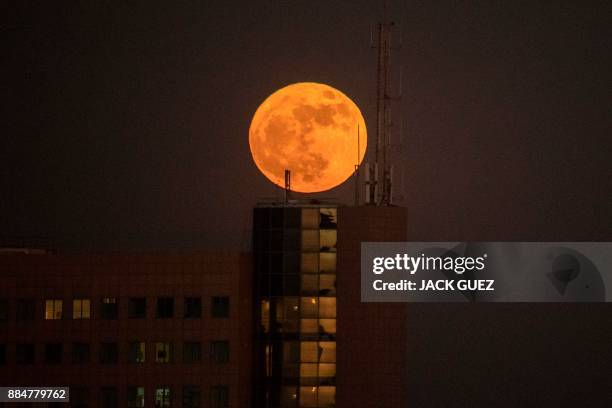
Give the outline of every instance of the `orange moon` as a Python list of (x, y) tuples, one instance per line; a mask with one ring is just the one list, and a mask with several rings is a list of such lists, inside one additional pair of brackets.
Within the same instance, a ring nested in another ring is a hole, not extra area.
[(367, 145), (367, 133), (364, 119), (359, 109), (353, 101), (342, 92), (328, 85), (310, 82), (290, 84), (276, 91), (263, 101), (254, 114), (249, 131), (249, 143), (253, 159), (260, 171), (273, 183), (284, 188), (284, 171), (291, 170), (291, 190), (306, 193), (318, 192), (328, 190), (341, 184), (354, 174), (355, 165), (363, 160)]

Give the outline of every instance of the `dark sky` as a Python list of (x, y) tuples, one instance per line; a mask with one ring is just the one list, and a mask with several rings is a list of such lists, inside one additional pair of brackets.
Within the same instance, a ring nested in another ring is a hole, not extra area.
[[(90, 2), (46, 2), (4, 10), (1, 16), (3, 115), (0, 143), (0, 236), (52, 236), (60, 247), (73, 249), (236, 248), (248, 245), (251, 208), (258, 199), (283, 195), (257, 171), (249, 154), (247, 132), (252, 114), (265, 97), (282, 86), (299, 81), (323, 82), (342, 90), (361, 107), (373, 137), (376, 54), (370, 47), (370, 26), (380, 18), (382, 7), (374, 1), (208, 2), (141, 2)], [(545, 5), (532, 2), (396, 2), (390, 8), (402, 36), (402, 48), (394, 52), (394, 78), (402, 65), (404, 96), (393, 110), (396, 123), (403, 122), (405, 146), (394, 155), (402, 169), (401, 204), (409, 208), (411, 238), (425, 240), (612, 240), (612, 12), (607, 3), (556, 2)], [(351, 203), (352, 182), (320, 195)]]

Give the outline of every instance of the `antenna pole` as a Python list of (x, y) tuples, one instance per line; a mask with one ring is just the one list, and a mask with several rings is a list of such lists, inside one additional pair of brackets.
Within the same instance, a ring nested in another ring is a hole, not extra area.
[(285, 170), (284, 174), (285, 178), (285, 203), (286, 205), (289, 201), (291, 188), (290, 190), (290, 170), (286, 169)]
[(355, 180), (355, 191), (354, 204), (356, 207), (359, 206), (359, 174), (360, 152), (360, 130), (359, 125), (358, 123), (357, 130), (357, 154), (356, 163), (354, 168)]

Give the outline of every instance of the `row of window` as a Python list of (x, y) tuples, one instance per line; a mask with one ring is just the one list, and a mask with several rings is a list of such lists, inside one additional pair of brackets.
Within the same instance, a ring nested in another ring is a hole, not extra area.
[[(36, 299), (17, 299), (15, 307), (15, 317), (17, 321), (32, 320), (36, 318)], [(44, 299), (44, 320), (56, 320), (65, 318), (70, 315), (65, 313), (63, 299)], [(119, 299), (115, 297), (104, 297), (100, 299), (98, 312), (101, 319), (119, 319)], [(143, 297), (129, 297), (127, 301), (127, 317), (134, 319), (143, 319), (147, 317), (147, 299)], [(162, 319), (175, 317), (175, 299), (171, 297), (157, 297), (155, 308), (155, 317)], [(92, 315), (92, 303), (90, 298), (78, 298), (72, 300), (72, 319), (90, 319)], [(212, 296), (211, 301), (211, 317), (216, 318), (229, 318), (229, 296)], [(202, 318), (202, 297), (184, 297), (183, 318)], [(8, 299), (0, 299), (0, 320), (7, 320), (9, 316), (9, 304)]]
[[(186, 385), (182, 387), (182, 396), (181, 401), (175, 401), (173, 388), (169, 386), (159, 386), (153, 389), (152, 395), (155, 407), (162, 408), (166, 408), (174, 406), (181, 406), (184, 408), (198, 408), (201, 406), (205, 406), (213, 408), (227, 408), (229, 405), (229, 387), (222, 385), (212, 386), (209, 391), (209, 403), (203, 403), (201, 395), (202, 394), (201, 387), (196, 385)], [(126, 406), (129, 408), (143, 408), (145, 404), (146, 389), (142, 386), (129, 386), (126, 390), (126, 399), (125, 404), (119, 404), (118, 391), (117, 387), (100, 387), (98, 396), (92, 393), (88, 387), (75, 386), (77, 387), (70, 387), (70, 398), (71, 406), (75, 408), (87, 408), (92, 400), (97, 400), (102, 408), (116, 408), (120, 406)]]
[[(170, 363), (175, 362), (194, 363), (203, 361), (202, 343), (198, 342), (183, 342), (181, 348), (182, 356), (178, 357), (173, 342), (157, 342), (150, 345), (150, 352), (154, 352), (153, 360), (157, 363)], [(104, 364), (117, 364), (119, 360), (119, 344), (115, 342), (99, 343), (97, 362)], [(209, 361), (213, 363), (229, 363), (229, 342), (225, 340), (220, 341), (210, 341), (209, 346)], [(15, 349), (15, 363), (21, 365), (34, 364), (36, 352), (35, 344), (29, 343), (18, 343)], [(84, 364), (92, 362), (91, 344), (87, 343), (71, 343), (71, 363), (76, 364)], [(147, 347), (146, 342), (127, 342), (128, 348), (127, 359), (128, 363), (145, 363), (147, 359)], [(64, 347), (62, 343), (45, 343), (44, 348), (44, 363), (49, 364), (62, 364), (64, 356)], [(5, 365), (7, 361), (7, 348), (6, 344), (0, 344), (0, 365)]]

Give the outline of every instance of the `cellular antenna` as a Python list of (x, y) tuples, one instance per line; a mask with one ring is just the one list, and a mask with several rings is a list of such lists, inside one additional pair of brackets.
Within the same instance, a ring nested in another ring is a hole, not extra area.
[(376, 138), (374, 164), (367, 164), (366, 171), (366, 203), (371, 205), (384, 206), (392, 204), (392, 179), (393, 171), (389, 154), (390, 144), (391, 108), (391, 101), (400, 97), (393, 97), (390, 93), (390, 61), (392, 46), (392, 32), (395, 22), (387, 20), (387, 2), (385, 1), (383, 7), (383, 20), (377, 24), (377, 44), (371, 46), (378, 50), (377, 71), (377, 88), (376, 105), (377, 109), (376, 124)]

